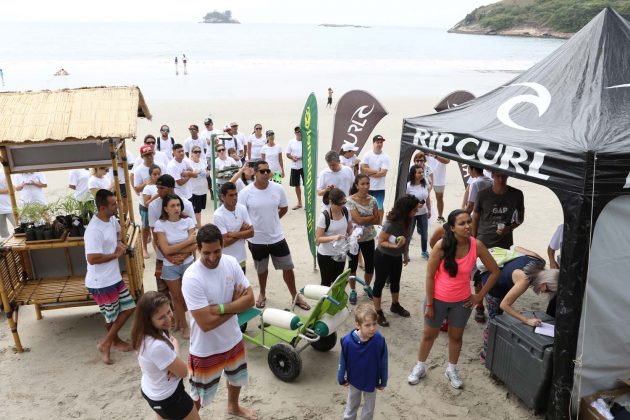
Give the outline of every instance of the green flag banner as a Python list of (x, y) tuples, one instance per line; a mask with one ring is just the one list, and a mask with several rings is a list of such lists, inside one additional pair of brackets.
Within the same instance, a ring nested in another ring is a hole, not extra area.
[(317, 139), (318, 135), (317, 124), (318, 120), (317, 103), (314, 93), (311, 93), (308, 98), (304, 107), (300, 123), (302, 134), (302, 157), (304, 176), (304, 197), (306, 220), (307, 234), (311, 252), (314, 262), (314, 269), (316, 266), (316, 248), (315, 241), (316, 219), (316, 191), (317, 169)]

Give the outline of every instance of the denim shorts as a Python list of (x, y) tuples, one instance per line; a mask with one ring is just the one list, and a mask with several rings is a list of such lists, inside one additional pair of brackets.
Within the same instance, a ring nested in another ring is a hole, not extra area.
[(168, 265), (164, 264), (162, 268), (161, 275), (161, 279), (166, 281), (170, 281), (177, 280), (182, 278), (184, 273), (188, 267), (193, 263), (189, 263), (178, 265)]

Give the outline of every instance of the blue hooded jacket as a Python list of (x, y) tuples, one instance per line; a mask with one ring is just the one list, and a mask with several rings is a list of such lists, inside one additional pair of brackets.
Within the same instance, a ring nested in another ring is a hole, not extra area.
[(341, 339), (341, 350), (339, 367), (338, 372), (338, 381), (341, 386), (348, 382), (359, 390), (367, 392), (372, 392), (377, 388), (383, 388), (387, 386), (388, 370), (388, 352), (386, 343), (384, 337), (377, 331), (373, 337), (363, 343), (355, 329)]

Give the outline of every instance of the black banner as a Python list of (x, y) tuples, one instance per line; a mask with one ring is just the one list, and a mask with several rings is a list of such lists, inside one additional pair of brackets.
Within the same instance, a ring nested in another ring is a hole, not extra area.
[(388, 113), (377, 99), (373, 97), (370, 93), (360, 90), (353, 90), (344, 94), (339, 100), (336, 109), (332, 145), (331, 150), (340, 151), (341, 147), (346, 143), (355, 145), (358, 149), (356, 153), (359, 154), (362, 148), (378, 122)]

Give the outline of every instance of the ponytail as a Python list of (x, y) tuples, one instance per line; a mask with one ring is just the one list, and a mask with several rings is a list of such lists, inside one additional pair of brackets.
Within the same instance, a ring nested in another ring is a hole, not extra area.
[(445, 269), (451, 277), (456, 277), (458, 270), (458, 265), (456, 261), (457, 241), (453, 232), (452, 229), (458, 216), (463, 213), (469, 213), (460, 209), (458, 209), (451, 212), (448, 217), (447, 222), (443, 224), (444, 234), (442, 238), (442, 245), (444, 264)]

